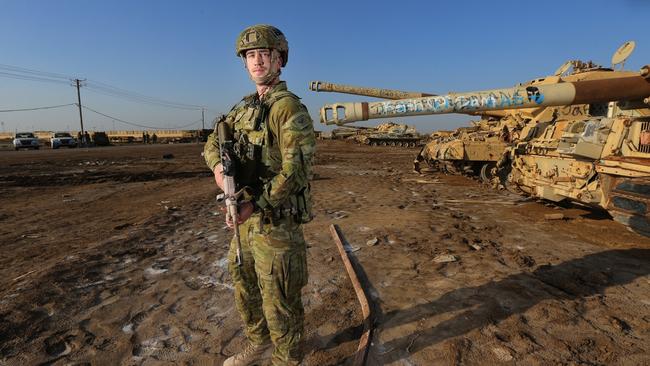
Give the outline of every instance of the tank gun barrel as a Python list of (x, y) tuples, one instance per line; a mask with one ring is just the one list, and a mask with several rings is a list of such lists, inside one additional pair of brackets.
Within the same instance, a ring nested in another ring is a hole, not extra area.
[(470, 113), (510, 109), (537, 108), (542, 107), (597, 103), (624, 100), (642, 100), (650, 95), (650, 65), (645, 65), (637, 75), (601, 80), (590, 80), (533, 86), (518, 86), (510, 88), (414, 98), (375, 102), (341, 103), (328, 104), (322, 107), (320, 113), (321, 123), (330, 125), (335, 124), (339, 125), (377, 118), (390, 118), (411, 116), (456, 113), (466, 114)]
[(392, 100), (433, 96), (434, 94), (421, 93), (417, 92), (410, 92), (388, 89), (362, 87), (347, 85), (318, 81), (312, 81), (309, 85), (309, 89), (316, 92), (334, 92), (380, 98), (385, 99), (392, 99)]

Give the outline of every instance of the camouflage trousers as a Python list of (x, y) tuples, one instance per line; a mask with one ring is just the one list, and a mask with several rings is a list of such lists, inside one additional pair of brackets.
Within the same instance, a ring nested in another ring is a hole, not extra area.
[(251, 343), (261, 344), (271, 340), (275, 347), (272, 358), (272, 365), (298, 365), (302, 358), (301, 339), (303, 334), (304, 312), (301, 296), (301, 289), (307, 282), (306, 246), (301, 225), (288, 218), (265, 223), (260, 213), (255, 213), (246, 222), (239, 226), (242, 252), (242, 266), (235, 264), (236, 242), (232, 240), (229, 253), (229, 271), (235, 287), (235, 303), (245, 325), (245, 332)]

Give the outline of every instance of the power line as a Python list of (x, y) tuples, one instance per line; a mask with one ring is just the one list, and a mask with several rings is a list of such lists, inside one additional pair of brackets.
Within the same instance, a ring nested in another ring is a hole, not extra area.
[(127, 100), (133, 102), (178, 109), (187, 110), (200, 110), (201, 106), (187, 105), (159, 100), (158, 99), (121, 92), (114, 89), (107, 88), (96, 85), (91, 82), (89, 82), (86, 86), (88, 90), (97, 93)]
[(195, 109), (200, 109), (205, 106), (169, 101), (160, 98), (148, 96), (140, 93), (134, 92), (97, 81), (91, 80), (90, 79), (89, 84), (96, 88), (100, 89), (114, 93), (150, 101), (171, 106), (181, 107)]
[[(184, 128), (200, 122), (204, 123), (205, 106), (175, 102), (138, 93), (93, 80), (81, 85), (82, 80), (63, 74), (48, 72), (16, 66), (3, 64), (0, 64), (0, 77), (4, 77), (23, 80), (46, 82), (58, 84), (66, 84), (72, 81), (77, 88), (78, 103), (53, 106), (20, 109), (4, 110), (0, 110), (0, 112), (14, 112), (56, 108), (73, 105), (79, 106), (81, 129), (83, 132), (83, 119), (81, 110), (86, 109), (90, 111), (123, 123), (134, 126), (145, 128), (150, 128), (173, 129)], [(170, 128), (162, 127), (155, 127), (127, 121), (117, 118), (111, 116), (81, 105), (79, 89), (83, 85), (89, 90), (93, 92), (118, 98), (133, 102), (178, 109), (187, 110), (202, 110), (202, 119), (195, 121), (183, 126)]]
[(54, 79), (50, 79), (43, 77), (28, 75), (24, 75), (12, 73), (4, 72), (0, 72), (0, 76), (10, 78), (22, 80), (39, 81), (43, 82), (47, 82), (59, 84), (67, 84), (67, 81), (60, 80)]
[(123, 123), (128, 125), (145, 128), (154, 129), (165, 129), (169, 130), (182, 129), (193, 125), (201, 122), (201, 119), (194, 121), (182, 126), (174, 127), (163, 127), (151, 126), (132, 122), (126, 121), (121, 119), (98, 111), (86, 106), (81, 107), (90, 111), (103, 116)]
[(47, 72), (15, 66), (3, 64), (0, 64), (0, 69), (2, 69), (10, 71), (17, 72), (39, 76), (53, 78), (57, 78), (61, 79), (66, 80), (72, 79), (73, 77), (57, 73)]
[(38, 110), (49, 109), (60, 108), (62, 107), (76, 105), (75, 103), (71, 103), (69, 104), (57, 105), (53, 106), (49, 106), (37, 107), (20, 109), (4, 110), (0, 110), (0, 112), (12, 112), (29, 111)]
[[(96, 93), (115, 97), (125, 99), (130, 101), (172, 108), (191, 110), (201, 110), (205, 106), (170, 101), (163, 99), (142, 94), (117, 87), (97, 81), (92, 80), (88, 80), (86, 87)], [(38, 81), (56, 83), (60, 84), (67, 83), (71, 80), (73, 81), (78, 78), (67, 75), (31, 69), (12, 65), (0, 64), (0, 73), (0, 77), (5, 77), (23, 80)]]

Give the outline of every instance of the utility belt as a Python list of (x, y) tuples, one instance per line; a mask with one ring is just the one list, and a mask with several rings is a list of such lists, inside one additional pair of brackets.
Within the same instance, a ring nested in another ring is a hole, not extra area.
[(300, 223), (297, 213), (298, 215), (298, 210), (295, 208), (287, 208), (278, 207), (271, 209), (266, 209), (260, 210), (261, 214), (262, 222), (265, 224), (272, 224), (275, 226), (279, 224), (283, 219), (287, 218), (291, 218), (293, 222)]
[(311, 202), (304, 194), (309, 191), (305, 189), (298, 194), (291, 196), (282, 204), (273, 208), (260, 209), (262, 223), (267, 224), (278, 225), (285, 220), (290, 220), (298, 224), (310, 222), (313, 218), (311, 210)]

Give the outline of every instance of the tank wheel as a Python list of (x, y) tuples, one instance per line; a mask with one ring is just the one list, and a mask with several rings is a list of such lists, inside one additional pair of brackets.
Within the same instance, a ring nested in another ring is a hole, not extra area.
[(381, 141), (380, 144), (381, 146), (385, 146), (388, 144), (384, 141)]
[(415, 142), (411, 142), (410, 145), (412, 147), (416, 147), (417, 145), (417, 143)]
[(373, 146), (377, 146), (377, 142), (373, 141), (369, 143), (371, 144), (369, 145)]
[(482, 182), (486, 184), (491, 184), (492, 180), (493, 176), (494, 177), (491, 171), (495, 166), (493, 163), (486, 163), (484, 164), (483, 164), (480, 170), (480, 177)]
[(394, 147), (395, 145), (396, 147), (396, 142), (392, 141), (390, 142), (390, 146)]
[(402, 147), (404, 146), (404, 143), (400, 141), (401, 142), (397, 142), (397, 146)]

